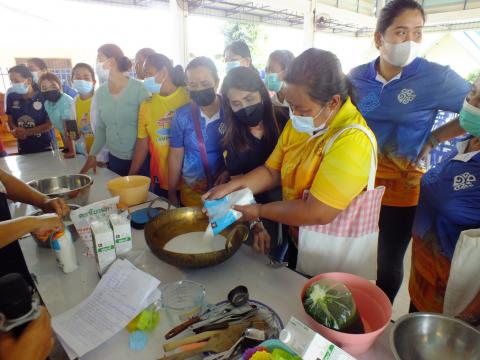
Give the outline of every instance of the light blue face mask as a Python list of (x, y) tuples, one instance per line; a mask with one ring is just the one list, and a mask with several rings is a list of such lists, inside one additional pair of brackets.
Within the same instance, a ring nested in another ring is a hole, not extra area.
[(318, 127), (314, 127), (314, 120), (319, 116), (320, 116), (326, 107), (323, 107), (314, 117), (308, 116), (300, 116), (294, 114), (291, 108), (289, 108), (290, 116), (292, 121), (292, 125), (294, 129), (300, 132), (307, 133), (313, 136), (313, 133), (324, 129), (328, 120)]
[(470, 104), (465, 100), (464, 104), (460, 113), (459, 119), (460, 125), (465, 131), (476, 137), (480, 137), (480, 109)]
[(162, 84), (158, 84), (155, 80), (155, 76), (151, 76), (153, 77), (149, 77), (145, 78), (143, 83), (145, 87), (147, 90), (148, 91), (153, 94), (156, 93), (160, 93), (161, 88)]
[(278, 73), (266, 73), (264, 82), (268, 90), (277, 93), (281, 90), (283, 83), (283, 81), (278, 78)]
[(81, 95), (85, 95), (90, 93), (93, 89), (93, 82), (84, 80), (74, 80), (73, 83), (73, 88), (78, 91)]
[(28, 86), (23, 82), (19, 82), (21, 83), (12, 83), (11, 87), (11, 91), (15, 93), (20, 94), (22, 95), (27, 93), (28, 91)]
[(236, 60), (238, 61), (230, 61), (225, 64), (225, 72), (226, 74), (231, 70), (235, 68), (240, 67), (241, 65), (240, 61)]

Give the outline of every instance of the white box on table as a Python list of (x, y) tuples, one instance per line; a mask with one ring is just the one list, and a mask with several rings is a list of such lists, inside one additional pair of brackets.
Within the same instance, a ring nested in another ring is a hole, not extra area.
[(98, 272), (101, 277), (107, 269), (116, 259), (115, 244), (113, 232), (111, 228), (107, 222), (99, 221), (93, 221), (91, 224), (93, 243), (94, 243), (95, 257), (97, 265)]

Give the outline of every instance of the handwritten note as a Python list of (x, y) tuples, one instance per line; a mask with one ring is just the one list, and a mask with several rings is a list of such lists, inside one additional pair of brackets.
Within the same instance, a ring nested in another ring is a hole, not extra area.
[(102, 344), (122, 329), (142, 310), (161, 297), (158, 288), (160, 281), (137, 268), (127, 260), (117, 260), (102, 278), (92, 294), (80, 304), (62, 314), (52, 318), (52, 326), (64, 345), (70, 358), (82, 356)]

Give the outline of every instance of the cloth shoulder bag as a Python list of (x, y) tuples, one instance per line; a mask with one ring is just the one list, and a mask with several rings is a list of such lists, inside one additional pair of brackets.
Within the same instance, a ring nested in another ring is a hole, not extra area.
[(377, 272), (377, 253), (379, 226), (378, 227), (382, 198), (385, 190), (383, 186), (375, 188), (375, 180), (377, 165), (377, 157), (374, 137), (365, 127), (358, 125), (352, 125), (342, 129), (329, 140), (323, 150), (324, 154), (328, 153), (336, 139), (347, 130), (356, 129), (365, 133), (368, 137), (372, 145), (371, 161), (367, 189), (356, 197), (345, 210), (340, 213), (331, 223), (324, 225), (301, 226), (299, 230), (298, 253), (297, 266), (296, 270), (301, 273), (312, 276), (322, 273), (331, 272), (345, 272), (361, 276), (370, 280), (376, 280)]

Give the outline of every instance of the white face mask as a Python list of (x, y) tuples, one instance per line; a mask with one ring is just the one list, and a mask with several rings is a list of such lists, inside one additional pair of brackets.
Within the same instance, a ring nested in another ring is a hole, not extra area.
[(101, 62), (97, 61), (96, 66), (96, 72), (100, 82), (102, 84), (108, 81), (110, 70), (108, 69), (104, 69), (103, 65), (104, 65), (107, 60), (103, 62)]
[(404, 67), (408, 65), (417, 57), (420, 50), (421, 44), (413, 41), (406, 41), (402, 43), (396, 44), (390, 43), (382, 39), (384, 49), (382, 53), (382, 57), (389, 63), (394, 66), (399, 67)]

